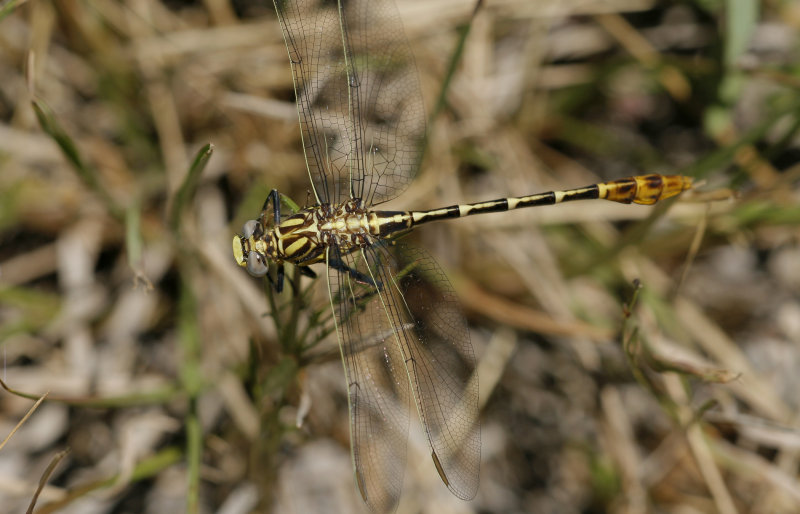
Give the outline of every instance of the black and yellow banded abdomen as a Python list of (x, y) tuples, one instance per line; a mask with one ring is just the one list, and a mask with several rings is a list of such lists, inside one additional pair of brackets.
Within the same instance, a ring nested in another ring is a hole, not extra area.
[(675, 196), (692, 187), (692, 179), (686, 176), (650, 174), (630, 177), (569, 190), (553, 191), (526, 196), (504, 198), (477, 203), (456, 205), (425, 211), (415, 211), (402, 214), (394, 212), (395, 220), (391, 222), (381, 215), (382, 230), (381, 235), (389, 232), (389, 228), (407, 229), (412, 226), (433, 221), (493, 212), (499, 212), (537, 206), (548, 205), (580, 200), (603, 199), (627, 204), (634, 203), (645, 205), (651, 205), (659, 201)]

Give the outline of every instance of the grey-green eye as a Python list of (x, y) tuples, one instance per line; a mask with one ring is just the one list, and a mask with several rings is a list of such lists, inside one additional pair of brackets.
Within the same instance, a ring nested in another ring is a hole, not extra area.
[(243, 238), (248, 239), (254, 235), (256, 230), (258, 226), (258, 220), (248, 220), (243, 226)]
[(268, 270), (267, 266), (258, 253), (254, 251), (249, 251), (247, 259), (247, 270), (250, 275), (258, 277), (264, 276)]

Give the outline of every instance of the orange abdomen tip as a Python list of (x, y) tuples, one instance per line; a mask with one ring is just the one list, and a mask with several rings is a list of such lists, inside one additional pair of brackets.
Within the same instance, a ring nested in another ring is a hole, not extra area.
[(635, 194), (631, 200), (635, 203), (645, 205), (652, 205), (659, 201), (675, 196), (692, 187), (692, 178), (680, 175), (669, 175), (651, 174), (647, 175), (632, 177), (636, 184)]
[(600, 189), (599, 194), (600, 198), (622, 203), (634, 203), (646, 205), (651, 205), (657, 202), (674, 196), (692, 187), (692, 179), (686, 176), (678, 175), (670, 175), (651, 174), (629, 177), (609, 182), (598, 184)]

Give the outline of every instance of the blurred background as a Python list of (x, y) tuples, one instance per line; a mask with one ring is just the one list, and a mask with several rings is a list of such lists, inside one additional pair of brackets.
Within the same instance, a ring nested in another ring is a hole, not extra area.
[[(468, 0), (398, 0), (398, 10), (413, 50), (430, 121), (426, 155), (415, 183), (387, 208), (427, 208), (583, 185), (643, 173), (689, 174), (700, 183), (696, 190), (655, 208), (596, 201), (502, 213), (420, 227), (410, 238), (436, 256), (461, 300), (479, 361), (482, 437), (481, 485), (473, 502), (452, 497), (435, 473), (421, 428), (412, 424), (403, 498), (397, 512), (797, 512), (800, 508), (800, 229), (800, 4), (794, 1), (486, 0), (478, 12)], [(295, 283), (309, 295), (277, 295), (235, 265), (229, 243), (244, 221), (254, 217), (273, 186), (305, 205), (309, 194), (288, 59), (273, 6), (267, 1), (5, 1), (0, 3), (0, 373), (0, 503), (4, 512), (22, 512), (36, 499), (36, 512), (124, 513), (203, 512), (365, 512), (351, 470), (344, 374), (331, 337), (328, 301), (308, 277)], [(303, 330), (317, 344), (307, 353), (294, 344)]]

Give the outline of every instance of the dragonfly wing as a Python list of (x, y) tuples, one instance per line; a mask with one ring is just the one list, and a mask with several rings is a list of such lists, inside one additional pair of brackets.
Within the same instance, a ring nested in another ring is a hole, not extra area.
[(393, 318), (388, 318), (377, 289), (361, 254), (343, 255), (333, 246), (328, 249), (330, 259), (339, 263), (339, 270), (328, 267), (329, 292), (337, 324), (337, 333), (347, 381), (350, 418), (351, 452), (358, 488), (366, 504), (375, 512), (394, 512), (399, 501), (405, 469), (410, 400), (408, 379), (406, 375), (401, 351), (395, 340)]
[(425, 117), (415, 65), (395, 7), (391, 0), (350, 0), (343, 2), (328, 0), (274, 0), (290, 58), (308, 170), (319, 202), (338, 204), (352, 197), (362, 199), (365, 205), (375, 205), (395, 197), (407, 187), (416, 173), (421, 155), (421, 143), (425, 130)]
[[(432, 258), (421, 249), (397, 243), (389, 247), (377, 244), (339, 258), (346, 264), (339, 271), (331, 270), (329, 283), (339, 326), (339, 331), (350, 391), (351, 426), (352, 446), (357, 476), (366, 486), (368, 504), (371, 490), (385, 491), (385, 486), (372, 479), (366, 471), (374, 469), (384, 456), (394, 452), (396, 461), (404, 466), (406, 433), (395, 429), (395, 417), (389, 405), (408, 404), (409, 384), (429, 441), (435, 465), (446, 485), (458, 498), (471, 499), (477, 491), (480, 456), (480, 435), (478, 419), (478, 384), (475, 372), (476, 364), (467, 326), (454, 292), (443, 272)], [(372, 376), (386, 376), (391, 384), (390, 392), (369, 392), (375, 383)], [(391, 466), (389, 471), (384, 471), (381, 480), (402, 477), (403, 470)], [(366, 354), (382, 359), (380, 374), (376, 367), (365, 365)], [(368, 416), (377, 401), (384, 410), (381, 416)], [(383, 443), (370, 430), (393, 435)], [(397, 398), (397, 402), (387, 403), (387, 397)], [(407, 418), (402, 420), (405, 431)]]
[(414, 398), (429, 440), (435, 465), (442, 479), (453, 494), (463, 499), (471, 499), (476, 495), (479, 478), (480, 454), (479, 400), (476, 362), (467, 324), (455, 293), (444, 272), (430, 255), (420, 248), (396, 242), (393, 248), (394, 263), (389, 268), (394, 270), (393, 291), (398, 317), (405, 319), (403, 331), (405, 360)]

